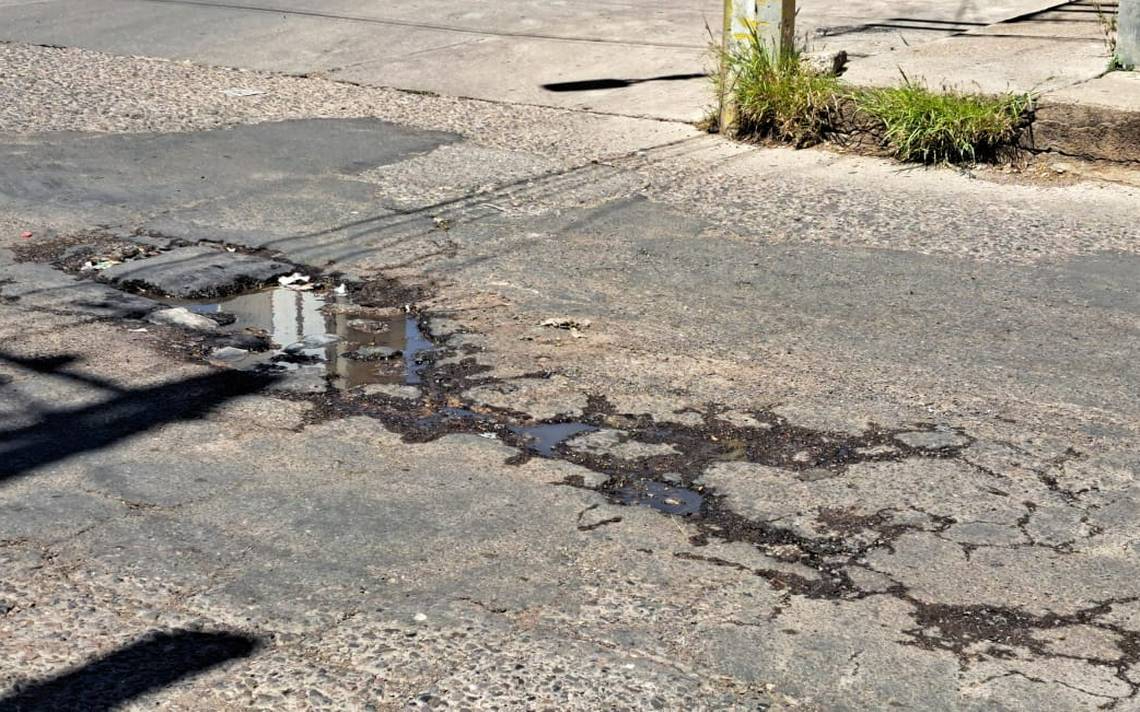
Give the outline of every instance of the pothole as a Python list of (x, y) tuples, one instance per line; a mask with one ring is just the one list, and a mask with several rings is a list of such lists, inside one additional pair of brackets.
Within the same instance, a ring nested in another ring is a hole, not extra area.
[(416, 385), (422, 382), (422, 371), (434, 346), (421, 329), (415, 315), (402, 308), (377, 309), (355, 305), (347, 294), (335, 289), (297, 290), (285, 286), (246, 293), (217, 301), (166, 301), (215, 320), (220, 328), (207, 359), (229, 368), (283, 375), (282, 386), (287, 389), (291, 384), (320, 383), (344, 390), (374, 384)]

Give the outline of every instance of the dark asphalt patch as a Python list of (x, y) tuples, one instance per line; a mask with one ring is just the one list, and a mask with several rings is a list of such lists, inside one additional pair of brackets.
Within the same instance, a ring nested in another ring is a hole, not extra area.
[(111, 266), (99, 272), (98, 279), (125, 290), (152, 296), (182, 299), (203, 299), (230, 295), (266, 286), (278, 277), (294, 272), (294, 266), (286, 262), (202, 246), (184, 247)]

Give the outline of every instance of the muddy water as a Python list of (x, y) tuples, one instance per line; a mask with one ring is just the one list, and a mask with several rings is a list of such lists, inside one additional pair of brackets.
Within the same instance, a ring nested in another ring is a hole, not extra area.
[(225, 365), (242, 370), (264, 370), (284, 372), (321, 370), (334, 388), (347, 389), (370, 384), (420, 384), (424, 356), (435, 347), (422, 331), (413, 315), (394, 312), (378, 314), (365, 310), (357, 310), (347, 297), (328, 291), (297, 291), (285, 288), (273, 288), (235, 296), (221, 301), (180, 303), (194, 312), (220, 319), (225, 325), (223, 330), (230, 334), (265, 334), (273, 344), (268, 351), (225, 358)]

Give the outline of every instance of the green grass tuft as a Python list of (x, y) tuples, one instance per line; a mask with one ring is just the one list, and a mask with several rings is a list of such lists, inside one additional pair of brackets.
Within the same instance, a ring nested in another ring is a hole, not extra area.
[(864, 90), (856, 93), (853, 98), (860, 112), (872, 118), (880, 127), (881, 139), (893, 156), (901, 160), (928, 163), (969, 163), (996, 158), (1002, 149), (1013, 144), (1026, 122), (1026, 114), (1033, 102), (1029, 95), (982, 96), (951, 91), (935, 92), (908, 80), (900, 87)]
[(742, 134), (760, 137), (770, 137), (802, 147), (820, 143), (835, 129), (841, 92), (838, 77), (814, 69), (794, 53), (776, 57), (754, 30), (749, 40), (723, 58), (733, 79), (732, 93), (736, 101), (738, 116), (737, 131)]
[[(899, 87), (876, 89), (857, 89), (844, 84), (835, 74), (812, 65), (794, 52), (777, 57), (754, 30), (749, 39), (730, 52), (720, 51), (721, 71), (714, 73), (718, 97), (727, 89), (736, 106), (735, 133), (745, 137), (772, 138), (804, 148), (846, 134), (866, 134), (875, 137), (890, 154), (902, 161), (929, 163), (970, 163), (1000, 159), (1003, 151), (1015, 145), (1022, 130), (1028, 125), (1032, 107), (1031, 95), (983, 96), (954, 91), (935, 92), (908, 79)], [(710, 117), (708, 129), (716, 125), (716, 117)], [(732, 85), (725, 87), (726, 76)]]

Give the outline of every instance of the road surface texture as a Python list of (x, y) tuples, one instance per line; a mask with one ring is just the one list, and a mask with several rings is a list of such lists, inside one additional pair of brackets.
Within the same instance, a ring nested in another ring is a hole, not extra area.
[[(732, 144), (679, 123), (460, 99), (68, 49), (0, 44), (0, 709), (447, 709), (1140, 710), (1140, 371), (1137, 366), (1140, 192), (1117, 184), (1028, 179), (996, 170), (915, 169), (858, 157)], [(246, 292), (280, 277), (299, 291)]]

